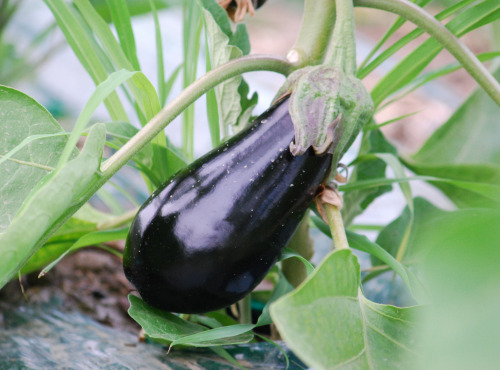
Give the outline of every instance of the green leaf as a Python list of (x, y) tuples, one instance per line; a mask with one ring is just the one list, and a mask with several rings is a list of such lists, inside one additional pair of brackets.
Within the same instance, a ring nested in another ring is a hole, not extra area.
[[(394, 257), (378, 244), (371, 241), (364, 235), (360, 235), (350, 230), (346, 230), (346, 234), (350, 248), (365, 252), (370, 254), (374, 265), (380, 265), (385, 264), (401, 277), (416, 302), (422, 303), (428, 301), (424, 288), (422, 284), (412, 271), (408, 269), (405, 265), (394, 258)], [(330, 238), (331, 238), (331, 232), (329, 226), (320, 218), (316, 216), (312, 216), (312, 221), (318, 228), (322, 232)], [(403, 232), (408, 227), (408, 219), (404, 226)], [(397, 247), (401, 244), (400, 237)]]
[[(357, 190), (347, 191), (343, 194), (344, 200), (344, 205), (342, 209), (343, 220), (346, 225), (350, 225), (355, 217), (363, 212), (376, 198), (385, 193), (392, 190), (392, 185), (381, 185), (376, 187)], [(385, 177), (386, 168), (386, 164), (382, 159), (375, 158), (366, 162), (357, 163), (350, 177), (349, 186), (358, 182)], [(359, 155), (371, 153), (387, 153), (396, 154), (397, 152), (395, 147), (387, 141), (380, 130), (374, 130), (364, 133)]]
[(80, 238), (86, 234), (96, 231), (98, 223), (106, 221), (110, 219), (110, 215), (101, 213), (93, 208), (87, 203), (71, 218), (54, 233), (47, 241), (29, 260), (23, 267), (21, 271), (22, 274), (27, 274), (34, 271), (40, 270), (45, 266), (52, 262), (69, 248)]
[[(70, 9), (68, 4), (62, 0), (44, 0), (54, 16), (60, 29), (61, 29), (73, 51), (96, 85), (107, 79), (108, 74), (104, 65), (93, 47), (93, 43), (79, 20)], [(104, 102), (113, 120), (119, 120), (128, 121), (127, 115), (116, 93), (112, 93)]]
[(44, 276), (48, 272), (67, 255), (83, 247), (95, 245), (111, 241), (118, 240), (124, 240), (127, 236), (129, 227), (125, 227), (120, 229), (100, 230), (94, 231), (81, 236), (77, 241), (66, 250), (57, 258), (42, 270), (39, 276)]
[[(488, 164), (500, 165), (500, 147), (497, 142), (500, 135), (500, 127), (498, 120), (500, 109), (488, 96), (483, 90), (479, 89), (475, 92), (459, 107), (445, 124), (435, 131), (422, 147), (412, 158), (415, 162), (435, 165), (452, 164)], [(493, 75), (500, 80), (500, 68)]]
[(250, 324), (238, 324), (234, 325), (214, 328), (197, 333), (182, 337), (173, 341), (170, 346), (183, 344), (184, 345), (189, 345), (197, 347), (216, 346), (221, 345), (238, 344), (247, 343), (253, 339), (253, 334), (249, 333), (256, 325)]
[(346, 233), (349, 244), (350, 247), (367, 253), (381, 261), (390, 267), (395, 272), (399, 275), (409, 290), (416, 302), (423, 303), (428, 301), (423, 285), (414, 274), (413, 272), (404, 265), (398, 261), (378, 244), (370, 241), (367, 237), (347, 230)]
[[(233, 59), (240, 57), (249, 51), (249, 45), (248, 36), (246, 29), (243, 25), (239, 25), (233, 35), (227, 14), (217, 3), (211, 0), (199, 0), (203, 10), (204, 23), (210, 49), (211, 68), (217, 67)], [(244, 94), (245, 86), (240, 91), (240, 86), (243, 80), (241, 76), (237, 76), (224, 82), (216, 87), (215, 92), (217, 97), (218, 107), (219, 121), (222, 128), (222, 133), (224, 137), (228, 135), (230, 126), (240, 124), (240, 117), (243, 121), (250, 116), (248, 109), (254, 104), (255, 94), (250, 100), (251, 104), (248, 103), (246, 95), (240, 95), (240, 92)]]
[(97, 183), (100, 176), (99, 170), (105, 139), (105, 124), (96, 124), (92, 129), (80, 154), (76, 158), (71, 160), (59, 169), (44, 177), (27, 198), (5, 231), (0, 234), (0, 253), (3, 257), (0, 261), (0, 288), (13, 277), (36, 251), (59, 226), (87, 200), (90, 189)]
[(252, 333), (247, 333), (249, 329), (240, 325), (235, 325), (211, 329), (205, 327), (182, 319), (174, 314), (151, 307), (139, 298), (129, 294), (130, 307), (129, 314), (133, 319), (139, 323), (149, 337), (167, 342), (172, 345), (181, 344), (199, 347), (219, 346), (220, 345), (245, 343), (249, 342), (253, 337)]
[(122, 0), (107, 0), (111, 15), (112, 20), (115, 26), (120, 42), (120, 44), (127, 58), (133, 66), (135, 70), (140, 70), (140, 67), (137, 55), (135, 40), (131, 22), (131, 15), (129, 11), (127, 3)]
[[(442, 50), (442, 46), (432, 38), (429, 38), (411, 53), (407, 56), (378, 82), (371, 92), (376, 107), (387, 97), (403, 87), (416, 78), (435, 57)], [(446, 27), (457, 36), (461, 36), (468, 32), (481, 26), (487, 20), (490, 22), (500, 17), (500, 6), (499, 2), (483, 1), (478, 4), (465, 10), (445, 25)]]
[[(0, 215), (0, 233), (5, 230), (25, 199), (34, 187), (49, 171), (55, 167), (67, 141), (67, 137), (61, 135), (66, 134), (49, 112), (30, 97), (19, 91), (5, 86), (0, 86), (0, 172), (3, 176), (0, 176), (0, 204), (2, 204)], [(11, 160), (3, 160), (7, 154), (22, 143), (31, 138), (39, 138), (24, 145), (15, 153), (11, 153)]]
[[(182, 2), (183, 16), (183, 87), (186, 88), (197, 79), (197, 69), (199, 57), (200, 41), (202, 26), (202, 16), (201, 7), (196, 0), (186, 0)], [(183, 121), (182, 134), (182, 150), (191, 162), (194, 158), (194, 115), (195, 117), (194, 105), (190, 105), (184, 111), (182, 117)]]
[(293, 351), (308, 365), (317, 369), (338, 368), (375, 369), (404, 368), (417, 358), (413, 333), (419, 308), (402, 308), (376, 304), (366, 299), (359, 291), (360, 270), (358, 261), (350, 250), (338, 250), (327, 256), (312, 276), (302, 285), (293, 292), (275, 302), (270, 309), (271, 315), (283, 338)]
[(426, 235), (422, 235), (422, 242), (427, 244), (429, 251), (422, 263), (421, 273), (428, 285), (432, 307), (422, 324), (422, 343), (425, 343), (424, 352), (424, 359), (418, 368), (427, 369), (493, 369), (500, 360), (499, 348), (500, 344), (500, 321), (498, 315), (500, 308), (500, 297), (497, 293), (500, 282), (500, 271), (497, 264), (500, 259), (500, 215), (498, 211), (486, 210), (476, 210), (473, 217), (462, 211), (448, 216), (446, 226), (441, 223), (430, 225), (426, 230)]
[[(496, 139), (500, 134), (500, 128), (497, 118), (500, 114), (500, 109), (482, 90), (478, 90), (470, 96), (464, 104), (453, 114), (451, 118), (430, 137), (418, 152), (406, 161), (406, 165), (417, 174), (451, 179), (464, 182), (477, 187), (494, 187), (500, 185), (500, 148)], [(479, 193), (452, 183), (440, 183), (434, 182), (433, 184), (442, 190), (458, 207), (497, 207), (500, 203), (494, 193)], [(500, 68), (495, 73), (495, 77), (500, 78)]]
[[(376, 46), (370, 53), (369, 55), (358, 71), (358, 76), (361, 80), (365, 77), (377, 67), (414, 39), (423, 34), (424, 31), (418, 28), (407, 34), (377, 56), (370, 64), (366, 66), (366, 63), (382, 45), (405, 21), (399, 18)], [(458, 12), (472, 3), (476, 2), (476, 0), (462, 0), (439, 13), (435, 16), (437, 20), (443, 20), (453, 14)], [(423, 6), (430, 2), (429, 0), (422, 1), (417, 5)]]
[[(148, 13), (152, 10), (149, 5), (145, 0), (127, 0), (123, 2), (125, 2), (129, 8), (129, 12), (131, 16), (136, 16)], [(104, 18), (107, 23), (111, 22), (111, 17), (110, 10), (107, 3), (107, 0), (91, 0), (93, 7), (99, 12), (100, 16)], [(158, 0), (153, 0), (156, 8), (159, 10), (167, 8), (172, 5), (172, 1)]]
[[(220, 144), (221, 140), (220, 135), (220, 125), (218, 107), (215, 89), (212, 89), (206, 93), (206, 104), (207, 118), (210, 132), (212, 147), (216, 147)], [(208, 39), (208, 34), (209, 33), (205, 32), (205, 48), (206, 70), (207, 73), (212, 69)]]
[[(418, 197), (414, 199), (414, 218), (413, 227), (409, 236), (406, 252), (402, 258), (401, 262), (405, 265), (417, 268), (422, 261), (430, 251), (430, 246), (427, 240), (429, 231), (439, 229), (446, 230), (453, 221), (457, 219), (473, 219), (477, 215), (486, 212), (485, 210), (475, 209), (468, 209), (453, 211), (444, 211), (436, 207), (426, 200)], [(401, 215), (382, 230), (375, 241), (392, 255), (396, 256), (398, 247), (401, 242), (410, 219), (410, 213), (407, 207)], [(372, 258), (373, 265), (381, 264), (380, 259)]]
[(309, 261), (299, 254), (288, 248), (286, 248), (283, 252), (280, 258), (281, 261), (292, 258), (296, 258), (302, 262), (306, 269), (308, 275), (310, 275), (314, 270), (315, 269), (313, 265)]
[[(187, 160), (177, 147), (176, 148), (167, 138), (165, 139), (166, 145), (158, 149), (155, 143), (148, 145), (135, 155), (133, 159), (141, 171), (154, 183), (159, 185), (163, 182), (158, 174), (151, 170), (152, 166), (153, 155), (155, 148), (163, 154), (160, 154), (166, 158), (166, 162), (165, 175), (167, 178), (179, 170), (187, 165)], [(118, 147), (123, 145), (139, 131), (138, 129), (127, 122), (108, 122), (106, 125), (108, 133), (111, 137), (110, 141)]]
[(86, 103), (77, 120), (63, 152), (61, 154), (58, 162), (57, 169), (64, 165), (70, 157), (75, 148), (77, 142), (81, 136), (93, 114), (97, 108), (109, 95), (113, 94), (115, 89), (124, 82), (141, 72), (132, 72), (124, 70), (120, 70), (111, 74), (103, 81), (99, 84)]
[(263, 309), (261, 314), (259, 317), (255, 326), (258, 327), (258, 326), (271, 325), (272, 321), (269, 310), (272, 303), (286, 294), (290, 293), (294, 288), (288, 281), (284, 274), (278, 270), (279, 275), (279, 279), (271, 295)]

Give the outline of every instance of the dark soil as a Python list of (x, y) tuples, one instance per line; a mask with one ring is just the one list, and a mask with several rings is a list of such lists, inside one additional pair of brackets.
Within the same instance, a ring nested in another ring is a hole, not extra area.
[(55, 295), (63, 300), (63, 305), (68, 311), (79, 310), (87, 316), (105, 325), (130, 332), (139, 333), (140, 327), (126, 314), (129, 306), (127, 297), (129, 293), (133, 292), (133, 288), (124, 276), (121, 260), (116, 256), (98, 249), (86, 248), (66, 257), (45, 276), (39, 279), (37, 273), (30, 274), (21, 278), (22, 287), (18, 280), (11, 281), (0, 292), (0, 302), (4, 304), (21, 305), (25, 303), (42, 303), (49, 302)]

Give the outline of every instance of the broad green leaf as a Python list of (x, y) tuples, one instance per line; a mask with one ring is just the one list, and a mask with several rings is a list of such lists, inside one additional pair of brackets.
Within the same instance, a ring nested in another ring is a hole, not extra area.
[(139, 298), (131, 295), (129, 295), (130, 306), (129, 311), (129, 315), (139, 323), (149, 337), (167, 342), (173, 345), (178, 344), (182, 344), (200, 347), (205, 347), (232, 344), (247, 343), (253, 338), (253, 334), (247, 333), (250, 329), (242, 330), (241, 325), (236, 325), (211, 329), (210, 330), (205, 327), (182, 319), (174, 314), (157, 309), (150, 306)]
[[(418, 152), (406, 161), (407, 166), (417, 174), (446, 178), (469, 183), (478, 187), (497, 187), (500, 183), (500, 148), (496, 139), (500, 136), (500, 128), (497, 118), (500, 114), (500, 109), (482, 90), (478, 90), (456, 111), (448, 121), (431, 136)], [(480, 194), (451, 183), (442, 183), (432, 182), (439, 188), (459, 207), (494, 207), (500, 205), (499, 199), (495, 196), (495, 192)], [(500, 79), (500, 69), (494, 75)]]
[(265, 325), (269, 325), (273, 322), (269, 312), (270, 306), (277, 300), (286, 294), (290, 293), (294, 288), (288, 281), (286, 277), (278, 270), (279, 275), (279, 279), (274, 288), (271, 295), (263, 309), (262, 312), (257, 321), (256, 327)]
[[(221, 316), (216, 312), (209, 313), (209, 317), (194, 315), (194, 319), (203, 324), (212, 328), (211, 330), (191, 322), (186, 321), (175, 315), (152, 307), (137, 297), (130, 295), (129, 298), (131, 305), (129, 312), (130, 316), (141, 325), (149, 337), (166, 342), (172, 346), (179, 345), (185, 345), (199, 347), (209, 347), (213, 346), (246, 343), (253, 339), (253, 335), (252, 330), (259, 326), (268, 325), (272, 322), (269, 312), (269, 308), (272, 303), (293, 289), (284, 276), (280, 273), (280, 278), (273, 292), (256, 324), (236, 324), (229, 320), (225, 316)], [(226, 325), (222, 326), (223, 321)]]
[[(346, 225), (350, 225), (355, 217), (360, 214), (379, 196), (391, 190), (392, 186), (389, 184), (367, 189), (344, 191), (344, 205), (342, 209), (343, 220)], [(355, 165), (349, 180), (349, 185), (357, 182), (384, 177), (386, 170), (386, 164), (382, 159), (373, 158), (373, 160), (359, 163)], [(387, 141), (380, 130), (375, 130), (364, 133), (360, 150), (359, 155), (371, 153), (387, 153), (396, 154), (396, 150), (394, 146)]]
[(364, 297), (359, 290), (360, 274), (359, 262), (350, 250), (338, 250), (327, 256), (315, 272), (307, 281), (293, 292), (275, 302), (270, 309), (271, 315), (283, 338), (293, 351), (308, 365), (317, 369), (391, 369), (406, 368), (410, 362), (418, 358), (414, 335), (417, 315), (419, 311), (419, 307), (405, 308), (375, 304)]
[[(419, 163), (430, 165), (442, 165), (447, 164), (451, 165), (466, 164), (500, 164), (500, 147), (497, 142), (500, 135), (500, 126), (498, 120), (500, 109), (488, 96), (483, 90), (479, 89), (475, 92), (459, 107), (445, 124), (435, 131), (418, 152), (412, 156), (412, 160)], [(500, 68), (493, 75), (500, 80)]]
[(305, 267), (308, 275), (312, 273), (315, 269), (313, 265), (309, 261), (299, 254), (288, 248), (286, 248), (283, 252), (280, 258), (281, 262), (288, 259), (295, 258), (299, 260)]
[[(454, 220), (463, 220), (472, 219), (478, 215), (490, 212), (493, 214), (493, 210), (489, 211), (480, 209), (467, 209), (452, 211), (444, 211), (436, 207), (423, 198), (416, 197), (414, 201), (415, 210), (413, 227), (408, 239), (408, 243), (406, 252), (402, 259), (402, 263), (407, 266), (418, 268), (422, 261), (430, 251), (431, 247), (427, 241), (429, 232), (433, 230), (446, 230)], [(398, 218), (388, 225), (379, 233), (376, 242), (392, 255), (396, 256), (398, 245), (400, 244), (411, 216), (407, 207)], [(375, 265), (382, 264), (378, 259), (372, 257), (372, 263)]]
[(387, 265), (400, 276), (416, 302), (421, 304), (428, 301), (424, 288), (422, 284), (411, 270), (410, 270), (404, 265), (398, 261), (378, 244), (370, 241), (367, 237), (347, 230), (346, 233), (350, 248), (352, 248), (363, 251), (378, 259)]
[[(400, 276), (414, 298), (416, 302), (422, 303), (427, 301), (425, 290), (421, 283), (411, 270), (408, 269), (405, 265), (394, 258), (394, 257), (378, 244), (371, 241), (365, 236), (361, 235), (349, 230), (346, 230), (346, 234), (350, 248), (351, 248), (365, 252), (372, 256), (372, 260), (377, 261), (375, 265), (385, 264)], [(320, 218), (314, 215), (312, 218), (313, 223), (326, 235), (331, 238), (331, 232), (329, 226)], [(408, 222), (405, 225), (407, 228)]]
[(43, 178), (39, 184), (34, 188), (8, 226), (0, 236), (0, 254), (2, 258), (0, 262), (0, 287), (4, 286), (21, 268), (36, 251), (49, 237), (70, 215), (80, 208), (89, 196), (89, 191), (100, 177), (99, 170), (105, 139), (105, 125), (97, 124), (92, 128), (81, 152), (76, 158), (69, 161), (57, 171), (52, 172)]
[[(496, 208), (500, 207), (500, 201), (498, 193), (500, 186), (500, 166), (488, 164), (433, 165), (429, 165), (407, 161), (406, 166), (416, 173), (434, 176), (438, 181), (429, 180), (430, 183), (434, 185), (442, 191), (460, 208), (475, 208), (479, 207)], [(442, 178), (446, 176), (446, 180)]]
[(170, 346), (183, 344), (184, 345), (189, 345), (199, 347), (230, 344), (236, 344), (247, 343), (253, 339), (253, 334), (249, 333), (255, 326), (254, 324), (238, 324), (234, 325), (214, 328), (197, 333), (182, 337), (173, 341)]
[[(248, 53), (249, 49), (248, 36), (246, 29), (243, 25), (239, 25), (234, 33), (232, 32), (227, 14), (220, 6), (213, 1), (209, 0), (199, 0), (203, 8), (203, 14), (205, 27), (210, 48), (210, 57), (212, 69), (232, 60)], [(242, 124), (246, 124), (246, 122), (240, 122), (250, 117), (251, 109), (255, 104), (256, 94), (248, 101), (247, 97), (248, 91), (248, 86), (244, 85), (240, 88), (243, 82), (242, 77), (238, 76), (228, 80), (215, 88), (215, 92), (217, 97), (219, 120), (222, 131), (224, 137), (228, 135), (230, 126)]]
[(39, 140), (33, 140), (23, 146), (7, 160), (0, 162), (0, 209), (0, 232), (5, 231), (24, 200), (39, 181), (51, 170), (56, 166), (67, 140), (67, 136), (59, 136), (65, 132), (47, 110), (30, 97), (19, 91), (8, 87), (0, 86), (0, 160), (14, 148), (29, 138), (39, 137)]
[(494, 369), (500, 361), (500, 354), (498, 350), (500, 343), (500, 320), (498, 316), (500, 309), (500, 297), (497, 292), (500, 285), (500, 271), (497, 264), (500, 259), (500, 216), (499, 211), (483, 210), (476, 210), (474, 217), (464, 216), (462, 211), (448, 217), (446, 227), (442, 223), (430, 224), (422, 238), (422, 242), (428, 244), (429, 252), (422, 262), (421, 272), (428, 286), (431, 299), (432, 309), (428, 311), (421, 325), (422, 331), (421, 342), (425, 343), (423, 361), (417, 365), (422, 369)]

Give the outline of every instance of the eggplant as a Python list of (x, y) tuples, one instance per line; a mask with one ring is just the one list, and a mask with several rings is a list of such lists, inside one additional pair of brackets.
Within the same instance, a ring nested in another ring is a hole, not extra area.
[(277, 260), (327, 176), (331, 165), (331, 155), (317, 156), (311, 149), (299, 156), (292, 156), (289, 147), (295, 135), (288, 109), (288, 99), (266, 111), (248, 127), (215, 149), (178, 172), (153, 193), (140, 209), (132, 223), (126, 242), (123, 261), (125, 275), (148, 304), (167, 311), (182, 313), (200, 313), (220, 309), (237, 302), (253, 290)]

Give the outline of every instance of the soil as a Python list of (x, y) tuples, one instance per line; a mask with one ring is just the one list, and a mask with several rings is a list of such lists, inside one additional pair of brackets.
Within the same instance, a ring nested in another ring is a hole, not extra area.
[(61, 297), (63, 302), (63, 308), (69, 311), (77, 310), (89, 317), (103, 324), (130, 332), (139, 333), (140, 326), (132, 320), (127, 313), (129, 305), (127, 295), (134, 290), (123, 274), (121, 259), (116, 256), (99, 249), (87, 248), (65, 258), (43, 277), (39, 279), (37, 273), (30, 274), (22, 277), (21, 283), (17, 280), (12, 281), (0, 291), (0, 302), (6, 304), (21, 305), (25, 303), (42, 303), (49, 302), (53, 296)]

